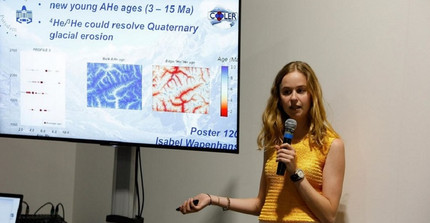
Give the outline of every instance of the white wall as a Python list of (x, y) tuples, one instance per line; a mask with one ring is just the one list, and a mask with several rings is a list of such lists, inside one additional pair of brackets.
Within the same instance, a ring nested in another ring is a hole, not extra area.
[[(24, 195), (24, 199), (29, 205), (31, 214), (47, 202), (51, 202), (55, 205), (62, 203), (66, 212), (66, 219), (72, 220), (74, 193), (75, 170), (76, 154), (76, 145), (59, 142), (51, 142), (36, 140), (25, 140), (0, 138), (0, 192), (5, 193), (15, 193)], [(51, 208), (48, 204), (37, 213), (42, 214), (49, 214)]]
[[(430, 112), (430, 69), (428, 65), (430, 56), (430, 0), (383, 0), (375, 1), (329, 0), (325, 1), (297, 0), (273, 0), (269, 1), (243, 0), (242, 5), (240, 117), (240, 155), (144, 148), (142, 154), (145, 183), (145, 204), (144, 215), (146, 223), (171, 222), (233, 222), (237, 223), (258, 222), (256, 217), (230, 212), (223, 212), (218, 208), (212, 207), (196, 214), (183, 216), (174, 210), (181, 202), (196, 193), (205, 192), (236, 197), (248, 197), (257, 195), (263, 153), (256, 150), (256, 139), (260, 126), (261, 113), (265, 105), (273, 78), (282, 66), (292, 60), (305, 60), (313, 67), (322, 84), (330, 120), (343, 137), (346, 145), (347, 169), (338, 222), (355, 223), (372, 222), (428, 222), (430, 214), (427, 210), (430, 205), (430, 178), (426, 166), (427, 159), (430, 155), (426, 135), (430, 120), (427, 116)], [(91, 207), (98, 210), (96, 214), (83, 211), (91, 198), (86, 196), (85, 183), (93, 186), (98, 180), (94, 176), (101, 174), (105, 183), (109, 181), (113, 159), (111, 150), (98, 150), (94, 145), (24, 141), (1, 139), (1, 150), (0, 163), (16, 166), (11, 170), (0, 169), (0, 176), (7, 176), (12, 180), (0, 184), (0, 190), (22, 191), (35, 201), (58, 200), (67, 204), (68, 209), (79, 222), (92, 222), (99, 218), (101, 223), (105, 216), (101, 214), (109, 210), (107, 206)], [(87, 159), (86, 154), (90, 156), (97, 154), (101, 155), (99, 166), (93, 170), (94, 166)], [(95, 198), (103, 204), (110, 201), (100, 192)], [(61, 182), (65, 187), (61, 195), (57, 186), (51, 186)], [(49, 168), (55, 177), (48, 177), (44, 172)], [(107, 185), (99, 190), (110, 191), (112, 185)], [(31, 179), (31, 184), (23, 184), (25, 177)]]
[(86, 223), (104, 222), (106, 216), (111, 214), (111, 202), (112, 195), (115, 151), (113, 147), (109, 147), (92, 144), (77, 144), (76, 155), (76, 164), (74, 188), (74, 195), (73, 212), (69, 214), (73, 214), (73, 221), (67, 222)]

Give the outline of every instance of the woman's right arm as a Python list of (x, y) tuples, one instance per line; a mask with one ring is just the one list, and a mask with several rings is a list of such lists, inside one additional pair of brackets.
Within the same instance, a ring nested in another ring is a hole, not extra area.
[[(266, 190), (266, 183), (264, 173), (264, 168), (263, 168), (260, 179), (260, 183), (258, 196), (254, 198), (230, 198), (207, 194), (202, 193), (197, 195), (194, 197), (187, 200), (179, 207), (179, 211), (185, 214), (197, 212), (209, 205), (216, 205), (226, 209), (242, 213), (254, 215), (259, 215), (263, 206), (265, 198)], [(199, 202), (196, 206), (193, 202), (193, 200), (199, 200)]]
[[(229, 210), (247, 214), (254, 215), (258, 216), (260, 213), (264, 203), (266, 191), (266, 186), (264, 174), (264, 168), (261, 174), (259, 190), (258, 196), (254, 198), (233, 198), (219, 197), (219, 201), (217, 196), (212, 196), (213, 203), (211, 204), (214, 204), (223, 208), (227, 208)], [(230, 206), (228, 203), (230, 199)]]

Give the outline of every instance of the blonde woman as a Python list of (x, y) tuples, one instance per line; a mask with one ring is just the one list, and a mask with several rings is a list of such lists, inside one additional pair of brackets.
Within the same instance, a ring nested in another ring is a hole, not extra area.
[[(210, 205), (216, 205), (230, 210), (259, 216), (259, 222), (334, 222), (342, 193), (345, 167), (345, 155), (343, 142), (327, 120), (323, 102), (320, 84), (313, 70), (306, 62), (295, 61), (287, 64), (279, 71), (273, 83), (265, 111), (262, 116), (263, 125), (257, 140), (259, 148), (264, 150), (264, 165), (260, 181), (259, 194), (253, 198), (234, 198), (224, 197), (202, 193), (185, 201), (178, 209), (184, 214), (196, 212)], [(287, 119), (294, 119), (297, 124), (291, 144), (283, 143), (284, 123)], [(278, 162), (286, 164), (286, 170), (284, 176), (276, 175)]]

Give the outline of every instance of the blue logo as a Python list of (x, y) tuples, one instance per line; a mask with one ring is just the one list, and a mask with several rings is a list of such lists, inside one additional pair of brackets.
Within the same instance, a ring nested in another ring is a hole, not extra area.
[(24, 23), (28, 24), (32, 22), (33, 19), (32, 12), (33, 11), (27, 10), (25, 6), (22, 6), (22, 9), (16, 11), (16, 21), (19, 23)]
[(210, 21), (212, 25), (217, 25), (223, 23), (227, 23), (232, 27), (234, 26), (238, 19), (238, 14), (239, 13), (230, 11), (220, 8), (216, 8), (209, 12), (208, 16)]

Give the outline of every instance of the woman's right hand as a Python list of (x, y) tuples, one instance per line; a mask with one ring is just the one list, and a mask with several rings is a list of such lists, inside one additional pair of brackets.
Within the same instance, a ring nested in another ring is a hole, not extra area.
[[(182, 205), (176, 210), (180, 211), (183, 214), (187, 214), (197, 212), (201, 210), (212, 203), (210, 195), (202, 193), (201, 193), (192, 198), (190, 198), (184, 201)], [(198, 203), (196, 202), (194, 204), (193, 200), (194, 201), (198, 201)], [(197, 203), (197, 205), (195, 204), (196, 203)]]

